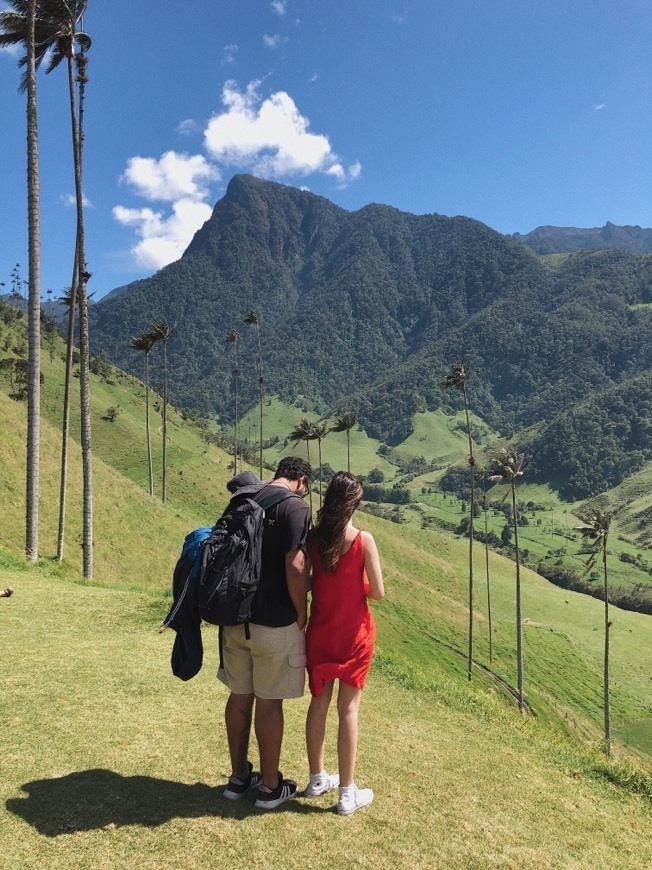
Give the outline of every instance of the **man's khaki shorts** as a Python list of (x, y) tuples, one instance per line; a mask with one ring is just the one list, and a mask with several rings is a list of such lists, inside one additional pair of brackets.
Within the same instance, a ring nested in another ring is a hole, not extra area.
[(306, 657), (305, 650), (305, 634), (295, 622), (286, 627), (270, 627), (249, 623), (250, 640), (246, 639), (244, 625), (224, 627), (223, 632), (223, 669), (218, 670), (218, 678), (235, 694), (253, 694), (263, 699), (286, 699), (302, 697), (304, 690)]

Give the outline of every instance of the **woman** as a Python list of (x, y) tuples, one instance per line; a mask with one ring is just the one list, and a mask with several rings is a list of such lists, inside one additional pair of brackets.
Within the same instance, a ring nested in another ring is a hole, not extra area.
[[(338, 814), (348, 815), (372, 802), (374, 795), (370, 788), (357, 789), (354, 779), (358, 731), (358, 713), (362, 692), (373, 655), (376, 629), (367, 600), (383, 598), (384, 589), (379, 557), (373, 536), (352, 526), (352, 516), (361, 501), (363, 492), (361, 480), (346, 472), (337, 472), (327, 489), (322, 509), (318, 512), (316, 525), (308, 536), (308, 552), (312, 565), (312, 587), (311, 610), (306, 639), (307, 662), (311, 700), (306, 723), (306, 736), (311, 779), (304, 793), (309, 796), (324, 794), (339, 784)], [(326, 720), (336, 678), (339, 682), (337, 704), (339, 721), (337, 746), (338, 750), (339, 776), (329, 776), (324, 769), (324, 752)]]

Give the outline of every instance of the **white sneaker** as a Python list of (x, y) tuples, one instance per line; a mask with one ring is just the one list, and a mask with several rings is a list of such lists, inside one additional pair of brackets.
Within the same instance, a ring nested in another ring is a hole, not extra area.
[(330, 775), (324, 771), (319, 774), (311, 774), (309, 783), (304, 792), (305, 795), (310, 797), (319, 796), (328, 792), (339, 786), (339, 775), (336, 774)]
[(358, 789), (354, 784), (346, 787), (339, 787), (339, 798), (337, 808), (338, 815), (349, 815), (353, 813), (357, 810), (370, 804), (374, 798), (374, 793), (370, 788)]

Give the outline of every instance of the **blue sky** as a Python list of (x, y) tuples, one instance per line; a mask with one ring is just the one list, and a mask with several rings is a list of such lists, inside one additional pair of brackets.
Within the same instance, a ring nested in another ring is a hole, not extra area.
[[(590, 227), (612, 222), (652, 227), (652, 4), (647, 0), (280, 0), (90, 0), (83, 25), (92, 38), (87, 96), (84, 193), (87, 200), (87, 257), (97, 298), (178, 258), (236, 172), (248, 172), (313, 191), (352, 211), (374, 201), (416, 213), (462, 214), (481, 220), (500, 232), (526, 232), (544, 224)], [(41, 181), (42, 289), (58, 294), (70, 281), (75, 221), (66, 74), (62, 67), (38, 82)], [(26, 278), (25, 97), (17, 93), (17, 54), (0, 50), (0, 102), (2, 117), (0, 280), (6, 282), (16, 261)]]

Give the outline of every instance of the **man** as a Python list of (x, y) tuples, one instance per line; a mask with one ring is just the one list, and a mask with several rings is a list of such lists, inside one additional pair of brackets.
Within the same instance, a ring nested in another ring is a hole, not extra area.
[[(261, 488), (254, 486), (235, 489), (235, 497), (246, 494), (262, 505), (283, 490), (291, 494), (267, 509), (263, 537), (261, 579), (256, 610), (247, 627), (242, 625), (223, 628), (223, 667), (217, 675), (231, 691), (225, 710), (225, 721), (233, 772), (223, 796), (233, 800), (241, 798), (251, 787), (259, 786), (255, 807), (272, 810), (297, 794), (297, 783), (282, 777), (279, 766), (284, 724), (283, 699), (303, 696), (305, 675), (305, 627), (307, 618), (308, 568), (306, 556), (306, 540), (310, 519), (310, 509), (303, 499), (308, 493), (312, 468), (306, 461), (296, 457), (285, 457), (279, 465), (274, 480)], [(254, 727), (260, 755), (260, 772), (254, 770), (248, 759), (249, 735), (255, 700)]]

